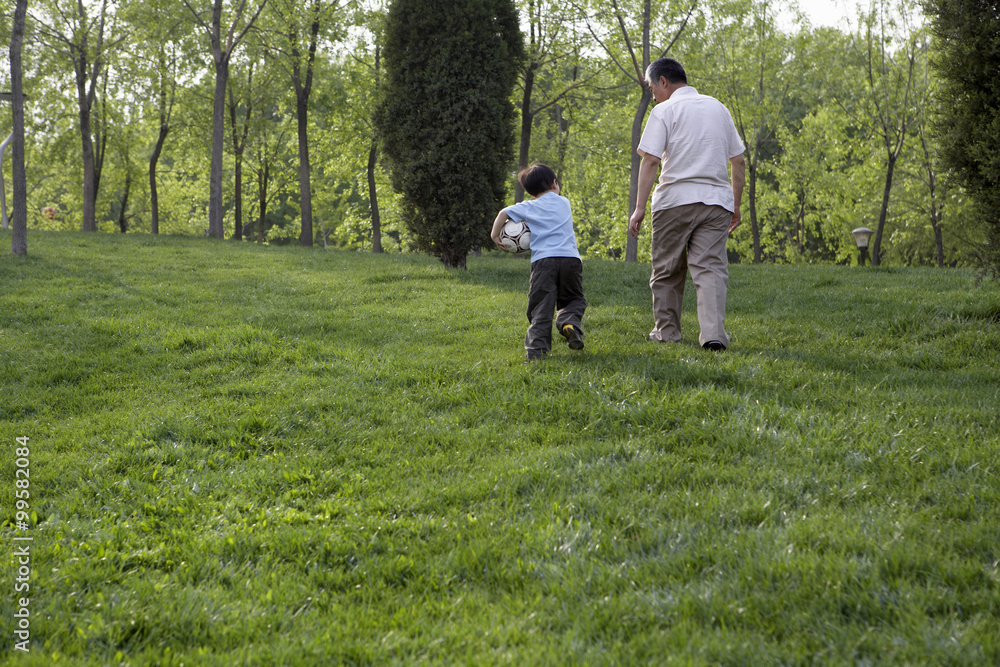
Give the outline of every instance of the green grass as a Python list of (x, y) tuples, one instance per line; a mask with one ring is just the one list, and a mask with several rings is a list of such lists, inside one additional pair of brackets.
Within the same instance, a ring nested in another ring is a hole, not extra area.
[(0, 660), (13, 664), (594, 665), (980, 665), (1000, 663), (1000, 289), (963, 271), (735, 265), (730, 272), (729, 352), (714, 355), (698, 348), (692, 286), (684, 314), (685, 343), (665, 346), (645, 342), (651, 323), (647, 265), (586, 261), (587, 348), (576, 354), (559, 343), (547, 362), (522, 362), (528, 262), (508, 256), (470, 258), (469, 271), (455, 273), (422, 256), (378, 256), (176, 238), (31, 233), (28, 258), (0, 256), (0, 476), (4, 545), (13, 552), (15, 437), (31, 437), (31, 653), (13, 652), (14, 560), (0, 562)]

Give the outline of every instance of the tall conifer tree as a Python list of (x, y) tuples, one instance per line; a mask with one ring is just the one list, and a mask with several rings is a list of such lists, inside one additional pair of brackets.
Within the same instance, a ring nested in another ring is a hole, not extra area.
[(490, 223), (504, 202), (506, 187), (514, 161), (514, 122), (516, 114), (511, 98), (524, 48), (514, 0), (392, 0), (385, 27), (383, 98), (376, 119), (395, 188), (402, 194), (407, 211), (407, 223), (419, 249), (439, 257), (446, 266), (464, 269), (469, 251), (489, 242)]
[(988, 239), (983, 258), (984, 268), (1000, 279), (1000, 75), (1000, 3), (996, 0), (926, 0), (925, 9), (932, 18), (933, 31), (938, 38), (938, 51), (934, 63), (942, 81), (938, 107), (940, 121), (937, 126), (942, 140), (944, 159), (956, 172), (960, 180), (975, 201), (980, 220), (986, 225)]

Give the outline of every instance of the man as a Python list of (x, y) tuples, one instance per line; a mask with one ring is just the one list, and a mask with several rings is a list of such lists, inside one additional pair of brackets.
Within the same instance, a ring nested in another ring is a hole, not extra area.
[[(699, 344), (708, 349), (721, 352), (731, 344), (724, 325), (728, 281), (727, 238), (740, 223), (740, 205), (745, 179), (744, 147), (728, 110), (720, 102), (689, 87), (684, 69), (675, 59), (661, 58), (647, 67), (646, 78), (656, 104), (645, 127), (638, 149), (641, 157), (636, 208), (629, 222), (629, 233), (637, 239), (646, 213), (646, 205), (662, 160), (661, 175), (652, 200), (652, 272), (650, 281), (653, 303), (654, 325), (649, 340), (664, 342), (681, 341), (680, 321), (684, 286), (688, 269), (697, 292), (697, 309), (700, 328)], [(727, 167), (732, 164), (732, 183)]]

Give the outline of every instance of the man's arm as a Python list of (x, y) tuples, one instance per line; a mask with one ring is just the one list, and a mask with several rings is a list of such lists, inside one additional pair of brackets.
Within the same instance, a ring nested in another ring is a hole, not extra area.
[(636, 207), (629, 221), (629, 233), (633, 238), (637, 238), (646, 214), (646, 205), (656, 181), (660, 162), (659, 158), (643, 151), (637, 150), (642, 157), (639, 170)]
[(740, 213), (742, 196), (745, 184), (745, 159), (742, 154), (731, 159), (732, 174), (731, 176), (735, 202), (735, 206), (731, 224), (729, 228), (729, 235), (739, 226), (741, 219)]

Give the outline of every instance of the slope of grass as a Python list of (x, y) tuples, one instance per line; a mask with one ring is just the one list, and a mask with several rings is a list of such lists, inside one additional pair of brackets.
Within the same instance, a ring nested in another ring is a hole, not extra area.
[(714, 355), (698, 348), (693, 287), (684, 313), (685, 343), (659, 346), (644, 341), (651, 322), (647, 266), (593, 261), (585, 264), (587, 348), (576, 354), (560, 344), (544, 364), (522, 362), (528, 262), (508, 256), (471, 257), (469, 272), (451, 273), (431, 258), (261, 247), (184, 238), (32, 233), (28, 258), (0, 257), (0, 494), (8, 551), (14, 535), (15, 437), (31, 437), (31, 653), (14, 652), (15, 562), (0, 564), (0, 656), (20, 664), (466, 664), (979, 665), (1000, 663), (1000, 435), (1000, 290), (962, 271), (733, 266), (730, 288), (731, 351)]

